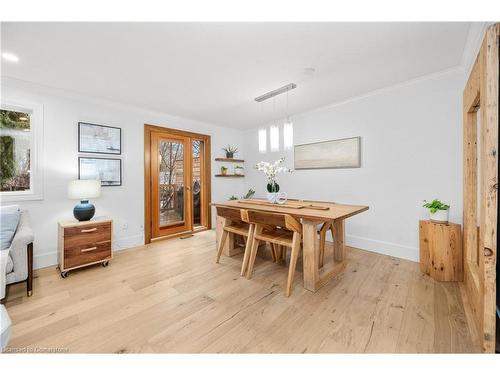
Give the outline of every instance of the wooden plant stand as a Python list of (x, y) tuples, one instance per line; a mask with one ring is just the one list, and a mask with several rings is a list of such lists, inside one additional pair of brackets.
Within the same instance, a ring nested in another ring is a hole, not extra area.
[(435, 223), (427, 220), (422, 220), (419, 222), (420, 234), (420, 270), (438, 281), (463, 281), (463, 267), (462, 246), (461, 225), (452, 223), (446, 224)]

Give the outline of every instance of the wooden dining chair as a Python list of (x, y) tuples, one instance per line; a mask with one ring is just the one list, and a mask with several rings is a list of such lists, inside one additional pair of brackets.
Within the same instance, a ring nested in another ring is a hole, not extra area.
[[(324, 257), (326, 241), (326, 235), (329, 229), (331, 232), (333, 238), (334, 235), (333, 222), (329, 221), (324, 223), (318, 232), (320, 241), (319, 244), (319, 268), (323, 267), (324, 263)], [(289, 198), (288, 201), (304, 202), (321, 203), (326, 203), (330, 204), (335, 202), (326, 201), (310, 200), (306, 200)], [(281, 252), (281, 260), (284, 254)], [(280, 254), (279, 247), (277, 253)], [(277, 256), (280, 257), (280, 255)]]
[(221, 207), (217, 207), (217, 215), (224, 218), (224, 222), (222, 226), (222, 232), (219, 240), (216, 259), (216, 263), (219, 263), (220, 258), (226, 241), (230, 232), (231, 233), (241, 235), (245, 240), (245, 254), (250, 246), (253, 238), (254, 225), (247, 222), (242, 218), (242, 210), (233, 208)]
[(251, 246), (247, 247), (249, 251), (248, 260), (247, 278), (250, 279), (252, 275), (256, 256), (260, 241), (265, 241), (270, 243), (274, 253), (277, 246), (281, 246), (282, 254), (287, 248), (291, 248), (291, 253), (286, 290), (285, 291), (286, 297), (290, 296), (298, 257), (301, 247), (302, 231), (302, 227), (299, 221), (290, 215), (248, 210), (245, 215), (249, 223), (255, 226)]
[[(333, 222), (324, 222), (320, 230), (318, 230), (319, 238), (319, 268), (323, 267), (324, 263), (324, 258), (326, 242), (326, 235), (329, 229), (330, 230), (333, 238)], [(273, 261), (277, 263), (281, 261), (286, 261), (286, 249), (283, 249), (283, 246), (281, 245), (272, 244), (273, 257)]]

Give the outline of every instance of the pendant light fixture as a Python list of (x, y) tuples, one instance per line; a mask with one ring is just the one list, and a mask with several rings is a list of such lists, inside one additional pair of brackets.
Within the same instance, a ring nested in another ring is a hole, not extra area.
[[(274, 118), (273, 123), (270, 127), (269, 135), (270, 141), (270, 148), (271, 152), (275, 152), (279, 151), (280, 140), (279, 127), (276, 120), (275, 113), (275, 97), (286, 92), (287, 96), (286, 107), (286, 119), (283, 125), (283, 145), (285, 150), (291, 149), (293, 146), (293, 125), (289, 117), (288, 92), (298, 86), (293, 83), (292, 83), (266, 93), (255, 98), (255, 101), (261, 103), (268, 99), (273, 98), (273, 116)], [(267, 128), (260, 128), (258, 134), (259, 153), (267, 153)], [(261, 108), (262, 111), (262, 104)]]
[[(279, 150), (279, 128), (276, 122), (276, 119), (274, 119), (273, 124), (270, 128), (270, 148), (271, 152), (278, 152)], [(273, 100), (273, 117), (275, 117), (275, 108), (276, 104), (275, 101), (275, 97)]]
[[(267, 129), (264, 127), (259, 129), (258, 134), (258, 141), (259, 153), (263, 153), (263, 154), (267, 152)], [(262, 101), (260, 105), (261, 109), (261, 117), (263, 117), (263, 105)]]
[(287, 115), (286, 120), (283, 125), (283, 140), (284, 150), (288, 150), (292, 149), (293, 145), (293, 124), (290, 119), (289, 114), (289, 103), (288, 92), (287, 90), (287, 94), (286, 109)]

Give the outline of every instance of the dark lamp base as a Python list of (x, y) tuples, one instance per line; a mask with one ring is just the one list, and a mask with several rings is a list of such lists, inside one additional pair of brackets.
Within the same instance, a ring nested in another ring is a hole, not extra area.
[(74, 207), (73, 213), (75, 218), (80, 221), (86, 221), (91, 220), (95, 213), (95, 208), (93, 204), (89, 203), (89, 201), (87, 200), (82, 200), (81, 202)]

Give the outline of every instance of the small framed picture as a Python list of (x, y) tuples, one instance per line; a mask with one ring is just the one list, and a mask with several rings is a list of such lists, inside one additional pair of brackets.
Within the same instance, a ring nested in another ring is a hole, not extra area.
[(122, 186), (121, 163), (121, 159), (105, 158), (79, 157), (79, 179), (85, 180), (88, 179), (99, 179), (101, 182), (101, 186)]
[(79, 122), (78, 125), (78, 151), (82, 153), (95, 153), (121, 155), (121, 128), (101, 125)]

